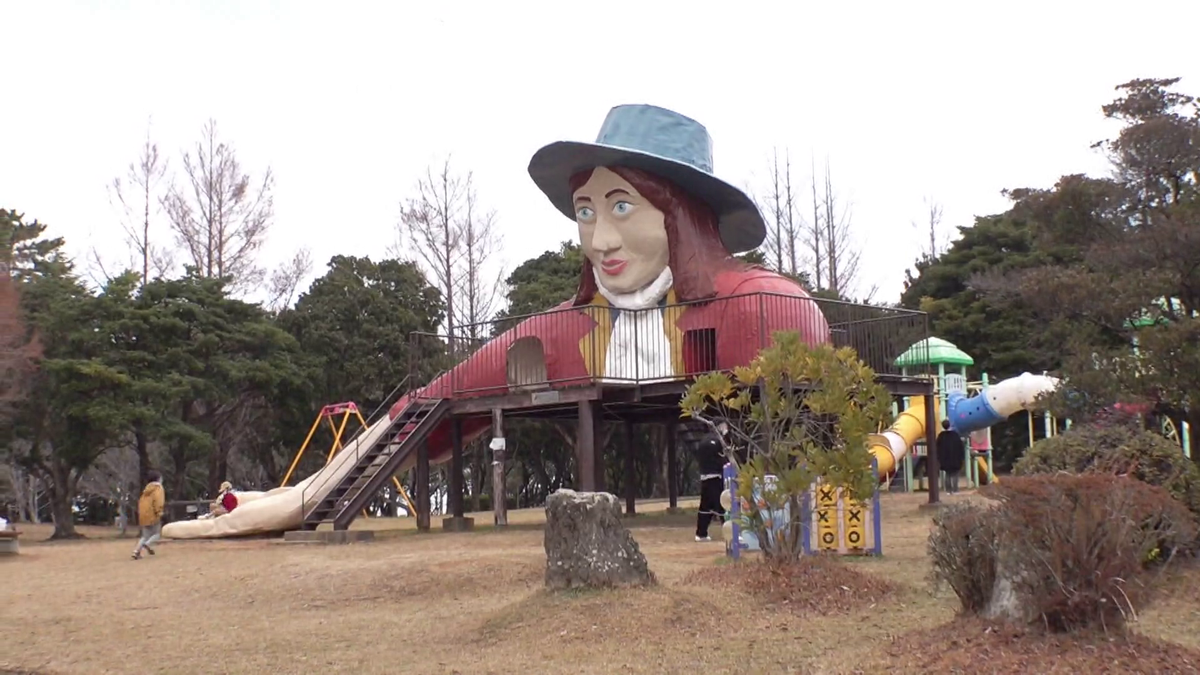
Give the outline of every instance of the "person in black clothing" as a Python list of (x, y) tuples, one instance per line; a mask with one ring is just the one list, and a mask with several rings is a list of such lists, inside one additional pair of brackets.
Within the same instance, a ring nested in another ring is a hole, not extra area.
[(965, 451), (965, 446), (961, 436), (950, 428), (950, 420), (942, 420), (942, 430), (938, 435), (936, 441), (936, 450), (940, 468), (946, 475), (946, 492), (952, 494), (958, 492), (959, 476), (963, 466)]
[[(737, 467), (743, 466), (748, 462), (749, 456), (748, 448), (744, 443), (738, 442), (735, 438), (731, 438), (729, 431), (729, 427), (727, 423), (723, 422), (718, 426), (718, 432), (725, 441), (731, 452), (733, 457), (733, 461)], [(723, 457), (722, 461), (730, 461)]]
[(701, 495), (695, 539), (697, 542), (712, 541), (707, 531), (714, 517), (723, 525), (726, 511), (719, 501), (723, 488), (723, 471), (726, 460), (721, 443), (717, 438), (709, 436), (700, 442), (695, 454), (699, 466)]

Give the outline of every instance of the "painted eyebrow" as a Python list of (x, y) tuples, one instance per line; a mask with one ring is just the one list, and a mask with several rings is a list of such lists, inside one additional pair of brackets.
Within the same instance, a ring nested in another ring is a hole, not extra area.
[(579, 195), (574, 198), (574, 202), (583, 202), (581, 201), (592, 202), (591, 198), (585, 195)]
[(616, 188), (611, 190), (605, 195), (605, 199), (611, 198), (614, 194), (623, 194), (627, 196), (631, 196), (629, 192), (621, 188)]

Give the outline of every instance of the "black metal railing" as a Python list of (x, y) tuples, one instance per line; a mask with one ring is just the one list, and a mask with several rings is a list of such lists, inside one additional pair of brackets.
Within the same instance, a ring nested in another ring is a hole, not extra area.
[[(907, 309), (862, 305), (840, 301), (767, 293), (756, 293), (635, 310), (619, 310), (599, 305), (573, 307), (455, 327), (448, 334), (414, 333), (410, 335), (410, 372), (415, 381), (426, 380), (418, 375), (422, 365), (427, 373), (433, 361), (450, 369), (421, 389), (421, 395), (430, 398), (471, 397), (597, 383), (644, 384), (659, 381), (689, 379), (707, 372), (727, 370), (750, 362), (778, 331), (797, 331), (807, 343), (849, 346), (880, 376), (899, 376), (902, 370), (893, 363), (898, 356), (929, 335), (926, 313)], [(909, 368), (908, 375), (920, 375), (919, 369)]]

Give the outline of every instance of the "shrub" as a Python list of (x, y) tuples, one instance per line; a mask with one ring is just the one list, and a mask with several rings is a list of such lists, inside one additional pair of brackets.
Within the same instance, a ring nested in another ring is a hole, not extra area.
[(989, 496), (999, 501), (1002, 514), (997, 520), (998, 542), (1008, 549), (1019, 572), (1013, 582), (1036, 604), (1037, 613), (1050, 630), (1067, 631), (1092, 625), (1119, 626), (1148, 602), (1150, 577), (1145, 573), (1152, 564), (1153, 552), (1196, 538), (1193, 516), (1164, 489), (1127, 477), (1098, 474), (1076, 475), (1059, 474), (1016, 478), (988, 487)]
[(970, 613), (977, 613), (983, 610), (991, 598), (996, 577), (997, 557), (995, 510), (983, 505), (968, 502), (947, 505), (933, 518), (934, 528), (929, 537), (928, 551), (932, 561), (931, 578), (935, 586), (945, 583), (950, 587), (959, 599), (963, 610)]
[(1077, 426), (1057, 436), (1037, 441), (1014, 467), (1014, 475), (1033, 475), (1062, 472), (1077, 473), (1129, 474), (1146, 483), (1163, 487), (1195, 514), (1200, 515), (1200, 469), (1182, 453), (1180, 447), (1160, 435), (1128, 425), (1087, 424)]
[(1010, 579), (1021, 602), (1028, 604), (1020, 611), (1051, 631), (1071, 631), (1090, 626), (1118, 627), (1147, 604), (1154, 579), (1153, 568), (1167, 558), (1155, 555), (1197, 537), (1193, 515), (1163, 489), (1128, 477), (1096, 473), (1081, 475), (1061, 474), (1015, 477), (983, 489), (982, 493), (996, 502), (990, 506), (973, 505), (950, 507), (937, 517), (929, 545), (935, 580), (949, 583), (967, 612), (995, 611), (989, 605), (997, 578)]
[[(774, 333), (774, 344), (760, 351), (748, 366), (735, 368), (731, 374), (716, 372), (697, 377), (679, 404), (684, 417), (697, 420), (714, 430), (723, 422), (728, 426), (729, 438), (718, 435), (728, 459), (738, 464), (737, 500), (757, 506), (739, 511), (739, 526), (757, 536), (764, 557), (791, 560), (803, 554), (802, 501), (818, 477), (826, 485), (841, 488), (848, 500), (867, 500), (878, 487), (867, 442), (868, 436), (890, 416), (891, 396), (875, 379), (875, 373), (852, 348), (805, 344), (795, 330)], [(746, 450), (742, 458), (734, 447)]]

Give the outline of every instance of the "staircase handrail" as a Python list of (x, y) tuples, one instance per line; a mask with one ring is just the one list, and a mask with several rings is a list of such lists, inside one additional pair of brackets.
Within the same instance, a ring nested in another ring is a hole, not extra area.
[[(380, 418), (381, 410), (386, 415), (398, 392), (408, 393), (406, 386), (413, 375), (409, 374), (402, 379), (401, 383), (396, 386), (366, 418), (366, 425), (358, 429), (343, 445), (341, 450), (329, 459), (331, 463), (339, 455), (353, 447), (356, 463), (364, 450), (359, 440)], [(301, 494), (302, 519), (306, 519), (313, 509), (305, 508), (308, 494), (318, 493), (320, 489), (326, 486), (333, 474), (331, 473), (317, 483), (306, 485)]]
[[(347, 512), (354, 514), (365, 507), (375, 492), (381, 488), (412, 451), (412, 447), (405, 448), (407, 441), (415, 435), (427, 438), (434, 426), (442, 420), (447, 404), (446, 399), (436, 398), (423, 399), (435, 404), (424, 417), (417, 421), (406, 422), (405, 426), (412, 424), (414, 428), (393, 444), (397, 447), (387, 454), (383, 464), (373, 473), (367, 477), (367, 481), (358, 491), (351, 495), (344, 506), (335, 509), (332, 514), (335, 530), (339, 525), (338, 520)], [(384, 471), (385, 467), (394, 463), (395, 468)], [(410, 405), (420, 403), (422, 399), (415, 399)], [(388, 433), (399, 433), (403, 430), (393, 430)], [(365, 493), (369, 496), (362, 498)]]

